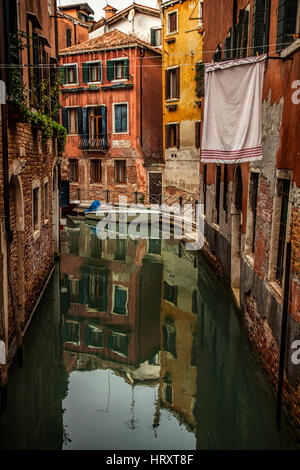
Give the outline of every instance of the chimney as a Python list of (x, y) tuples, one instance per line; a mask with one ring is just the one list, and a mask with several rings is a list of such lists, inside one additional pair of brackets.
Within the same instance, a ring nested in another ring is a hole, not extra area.
[(105, 12), (105, 19), (107, 20), (114, 16), (118, 10), (113, 7), (109, 5), (108, 5), (103, 9)]

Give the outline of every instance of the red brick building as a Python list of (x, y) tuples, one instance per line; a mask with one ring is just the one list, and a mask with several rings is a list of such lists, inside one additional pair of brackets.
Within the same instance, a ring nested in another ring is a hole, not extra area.
[(123, 191), (127, 193), (140, 192), (145, 194), (147, 186), (147, 172), (145, 166), (150, 163), (161, 162), (162, 136), (162, 127), (161, 104), (162, 100), (161, 79), (161, 52), (156, 48), (132, 35), (115, 30), (84, 43), (60, 51), (60, 65), (63, 72), (64, 82), (62, 89), (62, 123), (67, 128), (68, 134), (66, 157), (63, 168), (63, 179), (70, 179), (70, 199), (85, 202), (103, 198), (106, 190)]
[[(59, 155), (56, 135), (54, 131), (50, 134), (50, 127), (54, 129), (56, 110), (59, 105), (54, 99), (56, 55), (55, 16), (55, 2), (48, 0), (23, 0), (18, 2), (11, 0), (1, 2), (0, 26), (1, 36), (0, 47), (1, 63), (11, 67), (1, 67), (0, 74), (6, 85), (6, 103), (1, 103), (0, 156), (0, 230), (1, 236), (0, 267), (0, 338), (6, 343), (6, 354), (14, 349), (15, 341), (21, 346), (22, 334), (30, 319), (42, 291), (54, 265), (54, 254), (59, 252), (59, 208), (58, 203)], [(47, 120), (48, 126), (42, 132), (42, 120)], [(47, 101), (46, 96), (52, 98)]]
[(287, 244), (290, 240), (292, 246), (288, 335), (287, 341), (285, 398), (287, 407), (299, 426), (300, 412), (299, 368), (292, 361), (295, 341), (300, 339), (300, 250), (299, 231), (300, 209), (299, 201), (300, 187), (299, 131), (300, 119), (299, 88), (300, 53), (299, 25), (300, 1), (278, 0), (234, 0), (220, 0), (216, 2), (204, 2), (204, 32), (203, 61), (207, 62), (266, 53), (268, 57), (265, 67), (262, 110), (262, 135), (263, 157), (261, 161), (236, 165), (221, 165), (209, 164), (201, 165), (202, 192), (201, 197), (205, 207), (205, 235), (210, 249), (221, 262), (227, 277), (240, 299), (240, 303), (249, 334), (259, 353), (263, 364), (269, 373), (273, 384), (277, 384), (284, 290)]
[(88, 40), (89, 38), (89, 29), (93, 26), (94, 22), (93, 18), (94, 12), (87, 3), (80, 3), (72, 5), (60, 6), (57, 8), (58, 26), (58, 50), (75, 45)]

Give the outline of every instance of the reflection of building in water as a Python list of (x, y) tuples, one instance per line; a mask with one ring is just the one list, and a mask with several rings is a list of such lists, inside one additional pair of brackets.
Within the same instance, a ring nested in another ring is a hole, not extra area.
[[(162, 265), (149, 257), (146, 257), (148, 241), (139, 239), (135, 241), (127, 239), (101, 240), (94, 234), (94, 229), (83, 221), (77, 224), (68, 218), (68, 224), (63, 233), (61, 262), (62, 298), (64, 321), (63, 327), (64, 347), (68, 369), (82, 368), (84, 363), (87, 368), (111, 368), (119, 371), (129, 382), (152, 381), (158, 379), (159, 370), (152, 360), (159, 350), (159, 323), (162, 274)], [(92, 356), (93, 358), (83, 359), (82, 354)], [(78, 353), (82, 356), (78, 363)]]
[[(159, 394), (162, 405), (172, 411), (180, 422), (184, 423), (189, 430), (194, 431), (196, 426), (194, 410), (197, 388), (197, 372), (195, 360), (195, 355), (197, 320), (197, 286), (198, 278), (197, 265), (194, 261), (193, 257), (182, 250), (180, 243), (170, 240), (165, 240), (163, 250), (164, 272), (163, 293), (161, 315), (161, 368)], [(180, 257), (180, 269), (177, 268)]]
[(67, 393), (68, 379), (63, 363), (63, 353), (61, 341), (61, 324), (59, 300), (59, 273), (56, 269), (36, 314), (24, 339), (24, 362), (22, 368), (15, 368), (12, 372), (10, 379), (10, 385), (8, 389), (8, 405), (6, 410), (2, 410), (0, 414), (0, 449), (23, 450), (58, 450), (62, 449), (64, 439), (62, 402)]

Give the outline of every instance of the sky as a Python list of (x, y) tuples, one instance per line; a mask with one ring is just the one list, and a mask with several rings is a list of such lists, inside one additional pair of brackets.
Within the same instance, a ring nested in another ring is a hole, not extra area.
[[(94, 10), (95, 14), (95, 20), (98, 21), (104, 14), (103, 9), (107, 3), (116, 8), (120, 11), (121, 10), (127, 7), (133, 3), (133, 0), (88, 0), (84, 2), (84, 0), (57, 0), (57, 5), (62, 6), (70, 4), (82, 3), (86, 3)], [(137, 0), (136, 3), (152, 7), (157, 8), (157, 0)]]

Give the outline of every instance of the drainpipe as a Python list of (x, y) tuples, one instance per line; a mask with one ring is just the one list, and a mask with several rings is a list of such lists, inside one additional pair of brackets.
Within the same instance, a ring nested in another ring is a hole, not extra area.
[(58, 30), (57, 13), (57, 0), (54, 0), (54, 15), (55, 23), (54, 21), (55, 35), (55, 45), (56, 57), (58, 60)]
[(143, 128), (142, 124), (143, 114), (143, 107), (142, 100), (143, 96), (142, 77), (143, 79), (142, 71), (143, 65), (142, 67), (142, 62), (144, 55), (145, 57), (145, 53), (144, 49), (141, 50), (140, 61), (140, 143), (141, 149), (143, 146)]

